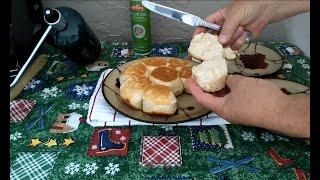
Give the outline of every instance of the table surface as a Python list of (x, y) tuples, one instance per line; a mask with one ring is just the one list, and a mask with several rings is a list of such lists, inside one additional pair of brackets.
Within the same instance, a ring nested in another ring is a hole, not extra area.
[[(131, 133), (128, 148), (127, 156), (88, 157), (87, 152), (94, 128), (85, 123), (80, 123), (78, 130), (64, 134), (53, 134), (49, 132), (58, 115), (75, 112), (86, 118), (90, 94), (85, 94), (80, 98), (74, 95), (70, 88), (85, 84), (94, 88), (95, 84), (103, 70), (94, 72), (88, 71), (83, 67), (78, 66), (56, 50), (46, 44), (40, 53), (50, 54), (46, 65), (34, 78), (34, 83), (25, 88), (16, 99), (36, 100), (37, 104), (23, 122), (10, 124), (10, 135), (21, 133), (22, 135), (16, 138), (10, 138), (10, 163), (12, 167), (23, 153), (39, 154), (52, 153), (57, 155), (52, 169), (42, 175), (47, 174), (47, 179), (162, 179), (273, 179), (296, 179), (294, 168), (299, 168), (303, 170), (307, 177), (310, 176), (310, 151), (308, 143), (303, 139), (280, 136), (263, 129), (236, 125), (226, 125), (234, 148), (212, 147), (205, 150), (198, 150), (193, 148), (191, 132), (193, 127), (143, 126), (119, 127), (123, 128), (129, 128)], [(180, 142), (182, 165), (175, 167), (148, 167), (140, 165), (141, 150), (142, 146), (141, 142), (143, 136), (179, 136)], [(262, 42), (267, 46), (279, 52), (285, 59), (285, 64), (291, 64), (293, 68), (284, 68), (269, 77), (282, 78), (300, 83), (309, 86), (310, 77), (310, 59), (303, 54), (295, 45), (284, 42)], [(137, 58), (133, 55), (129, 57), (121, 57), (120, 50), (131, 47), (125, 42), (102, 42), (103, 49), (99, 60), (108, 62), (108, 68), (112, 68)], [(188, 42), (178, 42), (176, 43), (154, 44), (155, 51), (149, 56), (173, 56), (183, 58), (187, 56)], [(207, 161), (209, 157), (230, 161), (234, 161), (248, 157), (254, 157), (252, 161), (244, 165), (260, 169), (261, 173), (253, 173), (237, 166), (214, 174), (209, 173), (210, 168), (217, 167), (220, 163)], [(28, 131), (24, 130), (25, 126), (36, 119), (40, 115), (36, 112), (43, 104), (54, 103), (54, 107), (44, 116), (45, 122), (45, 128), (40, 130), (36, 127)], [(278, 166), (268, 153), (270, 149), (275, 150), (281, 157), (293, 160), (293, 164), (286, 167)], [(33, 138), (39, 138), (41, 142), (46, 142), (50, 139), (55, 139), (58, 145), (49, 148), (43, 144), (33, 147), (28, 146)], [(68, 147), (59, 145), (65, 138), (71, 138), (76, 142)], [(65, 64), (48, 74), (50, 68), (55, 61)], [(299, 53), (292, 54), (284, 49), (291, 47)], [(86, 175), (89, 165), (94, 163), (96, 167)], [(70, 165), (79, 164), (78, 168), (70, 170)], [(107, 167), (116, 169), (113, 175)]]

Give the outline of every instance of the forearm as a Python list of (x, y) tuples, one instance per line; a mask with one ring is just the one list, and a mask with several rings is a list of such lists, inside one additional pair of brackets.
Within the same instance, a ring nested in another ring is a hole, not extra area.
[(276, 131), (284, 133), (290, 136), (306, 138), (310, 138), (310, 98), (309, 96), (307, 97), (290, 97), (288, 98), (288, 102), (284, 102), (282, 106), (279, 107), (279, 111), (275, 113), (271, 120), (269, 124), (265, 124), (266, 128)]
[(307, 0), (302, 0), (298, 1), (265, 1), (266, 5), (266, 10), (265, 12), (267, 16), (269, 16), (270, 23), (277, 22), (302, 13), (306, 12), (310, 10), (310, 2)]

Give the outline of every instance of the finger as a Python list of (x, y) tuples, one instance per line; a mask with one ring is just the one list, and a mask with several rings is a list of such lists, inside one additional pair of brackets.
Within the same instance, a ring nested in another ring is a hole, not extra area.
[(189, 89), (194, 97), (195, 97), (196, 101), (202, 105), (215, 112), (218, 113), (221, 111), (226, 96), (222, 97), (216, 97), (210, 94), (205, 92), (198, 86), (194, 80), (190, 79), (188, 79), (187, 82)]
[(219, 39), (220, 43), (222, 43), (224, 45), (228, 43), (231, 40), (235, 33), (238, 27), (240, 22), (240, 17), (235, 14), (231, 16), (227, 16), (222, 27), (221, 34), (220, 32)]
[[(223, 16), (221, 12), (223, 10), (219, 10), (215, 12), (205, 18), (205, 20), (212, 23), (219, 24), (221, 25), (223, 22), (223, 18), (224, 20)], [(208, 31), (207, 30), (207, 29), (203, 27), (198, 27), (194, 32), (193, 36), (194, 36), (200, 33)]]
[(244, 31), (241, 36), (234, 42), (230, 45), (230, 46), (232, 50), (239, 50), (243, 45), (244, 44), (247, 37), (247, 35)]
[(194, 32), (193, 36), (194, 36), (203, 32), (206, 32), (206, 28), (202, 27), (197, 27), (195, 31)]
[(236, 32), (232, 38), (232, 41), (231, 39), (230, 44), (232, 44), (243, 34), (244, 30), (245, 29), (241, 26), (239, 26), (236, 31)]
[(252, 33), (252, 39), (254, 39), (258, 37), (266, 26), (268, 25), (268, 22), (267, 21), (262, 19), (263, 18), (259, 18), (259, 19), (245, 26), (245, 29)]
[(233, 87), (240, 81), (240, 80), (244, 78), (243, 76), (239, 75), (228, 75), (226, 80), (226, 84), (231, 90), (232, 88)]
[(213, 30), (211, 29), (207, 29), (206, 33), (208, 33), (212, 34), (213, 32)]
[(217, 24), (222, 25), (224, 21), (223, 11), (225, 10), (221, 9), (211, 14), (205, 18), (206, 21)]

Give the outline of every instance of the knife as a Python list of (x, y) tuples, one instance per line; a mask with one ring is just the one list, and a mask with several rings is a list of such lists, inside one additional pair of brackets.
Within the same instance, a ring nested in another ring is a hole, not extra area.
[[(142, 2), (143, 6), (152, 11), (168, 18), (187, 24), (191, 26), (197, 27), (199, 26), (209, 28), (217, 31), (221, 31), (221, 26), (216, 24), (211, 23), (199, 17), (182, 11), (175, 9), (162, 5), (145, 0), (140, 1)], [(251, 32), (247, 31), (245, 31), (247, 35), (246, 42), (250, 42), (252, 40), (252, 36)]]

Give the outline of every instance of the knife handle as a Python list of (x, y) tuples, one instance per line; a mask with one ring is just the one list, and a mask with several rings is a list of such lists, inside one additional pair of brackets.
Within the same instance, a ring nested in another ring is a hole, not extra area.
[[(206, 27), (217, 31), (221, 31), (221, 26), (213, 23), (211, 23), (207, 21), (203, 20), (200, 26)], [(246, 35), (247, 33), (247, 38), (246, 36), (245, 42), (250, 42), (252, 39), (252, 33), (248, 31), (245, 31)]]

